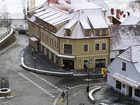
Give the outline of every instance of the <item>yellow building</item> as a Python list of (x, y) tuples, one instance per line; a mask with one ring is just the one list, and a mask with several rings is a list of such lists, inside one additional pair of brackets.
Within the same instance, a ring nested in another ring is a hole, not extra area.
[(45, 4), (33, 11), (29, 18), (28, 17), (28, 22), (30, 45), (38, 51), (43, 53), (45, 55), (56, 64), (60, 67), (64, 66), (65, 67), (70, 69), (79, 70), (83, 70), (84, 68), (84, 64), (87, 64), (88, 68), (92, 70), (96, 68), (106, 67), (107, 66), (109, 62), (110, 46), (110, 39), (108, 22), (106, 14), (106, 12), (103, 8), (92, 2), (83, 2), (85, 3), (80, 3), (68, 4), (68, 6), (59, 4)]

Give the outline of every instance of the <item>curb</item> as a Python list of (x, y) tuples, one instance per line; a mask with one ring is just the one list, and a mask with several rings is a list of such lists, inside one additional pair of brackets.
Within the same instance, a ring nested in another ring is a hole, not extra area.
[(92, 96), (94, 92), (95, 92), (101, 89), (101, 87), (96, 87), (96, 88), (91, 90), (88, 95), (89, 100), (93, 103), (95, 104), (95, 98)]
[(73, 77), (73, 72), (57, 72), (44, 70), (41, 70), (29, 67), (24, 64), (24, 59), (22, 56), (21, 61), (21, 66), (25, 69), (29, 71), (41, 74), (44, 74), (54, 76), (60, 76), (67, 77), (65, 76), (69, 77)]
[(15, 96), (7, 96), (5, 97), (0, 97), (0, 100), (13, 98)]
[(0, 55), (4, 53), (15, 45), (17, 42), (16, 41), (4, 49), (0, 51)]

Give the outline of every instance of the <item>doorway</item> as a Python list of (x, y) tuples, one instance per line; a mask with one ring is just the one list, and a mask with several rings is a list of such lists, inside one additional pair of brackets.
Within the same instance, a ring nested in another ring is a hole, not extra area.
[(132, 97), (132, 88), (133, 87), (129, 86), (129, 92), (128, 96)]
[(74, 61), (73, 60), (69, 60), (63, 59), (63, 63), (65, 68), (72, 69), (74, 69)]

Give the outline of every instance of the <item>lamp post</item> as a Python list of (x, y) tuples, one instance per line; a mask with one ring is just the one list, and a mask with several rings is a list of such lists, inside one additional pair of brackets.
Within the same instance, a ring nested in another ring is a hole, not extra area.
[(36, 70), (36, 57), (35, 52), (36, 52), (34, 47), (33, 49), (32, 47), (32, 52), (34, 63), (34, 67)]
[(84, 68), (85, 70), (88, 74), (88, 81), (87, 79), (88, 82), (87, 83), (86, 92), (89, 92), (89, 72), (87, 64), (84, 64)]
[(34, 60), (34, 67), (36, 70), (36, 58), (35, 54), (33, 58)]
[(68, 92), (69, 88), (68, 83), (66, 88), (67, 96), (67, 105), (68, 105)]

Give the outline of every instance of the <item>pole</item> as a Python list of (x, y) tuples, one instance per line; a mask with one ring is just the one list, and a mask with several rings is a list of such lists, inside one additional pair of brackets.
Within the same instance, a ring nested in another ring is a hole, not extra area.
[(67, 84), (67, 105), (68, 105), (68, 89), (69, 89)]
[(87, 82), (88, 80), (87, 87), (86, 91), (89, 92), (89, 70), (87, 68), (88, 74), (88, 78)]
[(34, 54), (34, 67), (36, 70), (36, 56)]

